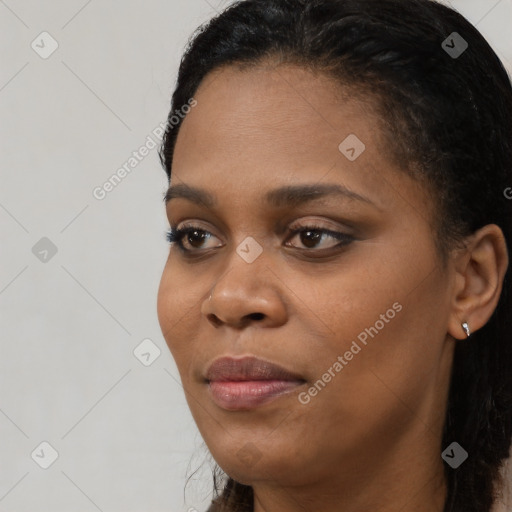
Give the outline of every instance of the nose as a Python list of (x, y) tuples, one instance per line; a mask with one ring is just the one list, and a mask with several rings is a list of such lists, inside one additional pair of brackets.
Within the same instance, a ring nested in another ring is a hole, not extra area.
[(201, 312), (214, 327), (229, 326), (240, 329), (256, 322), (263, 327), (278, 326), (286, 323), (287, 311), (281, 290), (281, 283), (274, 272), (266, 265), (255, 266), (254, 263), (248, 264), (240, 258), (215, 281), (210, 297), (203, 302)]

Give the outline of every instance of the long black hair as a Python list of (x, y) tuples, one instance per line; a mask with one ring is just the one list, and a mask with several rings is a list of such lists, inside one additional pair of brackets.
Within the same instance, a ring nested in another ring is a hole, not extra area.
[[(263, 61), (297, 64), (337, 79), (340, 85), (376, 100), (382, 129), (389, 141), (390, 155), (399, 167), (429, 186), (437, 206), (436, 239), (442, 257), (465, 237), (487, 224), (498, 224), (506, 237), (508, 254), (512, 254), (512, 90), (510, 78), (499, 59), (479, 31), (456, 11), (433, 0), (240, 0), (198, 29), (191, 39), (182, 59), (169, 115), (188, 103), (207, 74), (226, 65), (256, 66)], [(500, 469), (509, 452), (512, 434), (512, 327), (511, 280), (510, 267), (506, 273), (499, 303), (488, 323), (464, 341), (456, 344), (441, 450), (456, 440), (470, 455), (456, 470), (445, 464), (447, 488), (446, 512), (489, 512), (494, 502)], [(224, 487), (219, 489), (213, 510), (253, 511), (253, 489), (228, 478)], [(159, 152), (161, 161), (170, 181), (175, 143), (182, 121), (168, 123)]]

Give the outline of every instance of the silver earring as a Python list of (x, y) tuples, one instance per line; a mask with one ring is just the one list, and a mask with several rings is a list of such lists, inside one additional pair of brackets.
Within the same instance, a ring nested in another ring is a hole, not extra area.
[(465, 332), (467, 337), (469, 338), (471, 333), (469, 327), (468, 323), (467, 322), (463, 322), (462, 324), (462, 328), (463, 328)]

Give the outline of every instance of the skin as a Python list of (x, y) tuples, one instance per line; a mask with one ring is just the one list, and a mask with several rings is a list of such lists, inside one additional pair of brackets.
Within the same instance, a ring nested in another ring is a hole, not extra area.
[[(166, 204), (169, 224), (181, 228), (185, 221), (211, 234), (206, 240), (184, 237), (185, 246), (201, 256), (187, 259), (173, 243), (163, 273), (158, 296), (158, 314), (162, 332), (176, 362), (192, 415), (211, 453), (223, 470), (237, 481), (253, 486), (256, 512), (334, 511), (353, 512), (364, 510), (442, 512), (446, 493), (441, 438), (454, 346), (466, 337), (460, 322), (467, 321), (473, 333), (488, 321), (498, 302), (508, 261), (503, 233), (495, 224), (484, 227), (467, 240), (467, 248), (451, 251), (446, 267), (441, 264), (431, 226), (435, 209), (429, 191), (396, 168), (369, 102), (354, 101), (329, 79), (290, 65), (261, 65), (246, 71), (230, 66), (207, 75), (194, 96), (198, 103), (185, 118), (178, 137), (173, 164), (171, 187), (180, 183), (205, 189), (219, 200), (213, 209), (179, 197)], [(307, 382), (290, 393), (252, 410), (226, 411), (212, 402), (203, 378), (210, 362), (222, 355), (253, 355), (274, 362), (302, 376)], [(310, 184), (339, 184), (370, 199), (374, 205), (340, 196), (327, 197), (299, 205), (267, 206), (263, 194), (279, 186)], [(305, 405), (298, 400), (299, 393), (311, 388), (367, 327), (373, 326), (397, 302), (403, 307), (365, 346)], [(313, 242), (304, 232), (311, 224), (355, 236), (355, 241), (335, 250), (338, 241), (326, 234)], [(355, 161), (349, 161), (337, 147), (352, 132), (367, 146)], [(240, 257), (235, 250), (250, 235), (261, 245), (262, 253), (251, 264)], [(303, 232), (292, 236), (287, 230), (302, 227)]]

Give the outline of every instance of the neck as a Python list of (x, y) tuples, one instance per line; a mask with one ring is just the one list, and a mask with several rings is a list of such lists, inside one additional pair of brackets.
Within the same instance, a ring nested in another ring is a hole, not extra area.
[(410, 433), (397, 444), (383, 448), (382, 443), (369, 447), (370, 456), (362, 456), (345, 461), (343, 467), (331, 468), (330, 475), (306, 485), (279, 485), (273, 479), (253, 485), (254, 497), (254, 512), (304, 512), (304, 510), (322, 510), (322, 512), (360, 512), (370, 510), (377, 512), (392, 512), (413, 510), (417, 512), (443, 512), (447, 495), (447, 490), (439, 440), (441, 436), (433, 435), (432, 430), (417, 420), (415, 431)]

